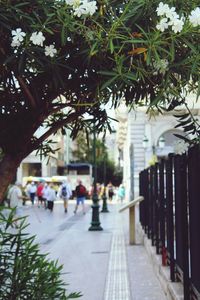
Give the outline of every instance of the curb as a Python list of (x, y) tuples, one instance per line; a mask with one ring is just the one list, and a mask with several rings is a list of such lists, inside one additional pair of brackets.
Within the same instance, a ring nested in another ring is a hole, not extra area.
[(138, 224), (138, 226), (137, 231), (147, 252), (154, 269), (155, 273), (159, 280), (162, 288), (168, 300), (184, 300), (183, 291), (183, 287), (182, 283), (178, 282), (171, 282), (170, 277), (170, 268), (167, 266), (162, 266), (162, 264), (161, 255), (157, 255), (156, 253), (156, 249), (155, 247), (151, 245), (151, 241), (152, 240), (148, 239), (141, 226), (141, 224)]

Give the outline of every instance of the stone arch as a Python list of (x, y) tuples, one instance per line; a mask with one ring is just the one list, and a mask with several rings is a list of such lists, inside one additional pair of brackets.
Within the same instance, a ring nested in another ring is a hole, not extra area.
[(159, 146), (159, 141), (162, 136), (165, 140), (165, 145), (168, 146), (173, 146), (174, 142), (178, 141), (180, 139), (173, 134), (178, 134), (184, 136), (185, 136), (185, 134), (182, 130), (174, 128), (172, 129), (170, 129), (164, 132), (157, 138), (156, 145)]
[[(176, 142), (180, 140), (181, 139), (177, 137), (173, 134), (185, 135), (185, 133), (179, 129), (173, 128), (174, 129), (170, 129), (164, 132), (159, 136), (155, 145), (156, 145), (156, 154), (158, 158), (165, 157), (167, 157), (169, 153), (173, 153), (175, 148), (174, 149)], [(165, 140), (164, 147), (160, 147), (159, 142), (159, 140), (162, 136)]]
[[(174, 127), (175, 127), (177, 123), (176, 120), (175, 120), (171, 118), (167, 119), (165, 119), (161, 122), (158, 122), (156, 126), (154, 127), (153, 134), (154, 137), (153, 141), (154, 139), (154, 144), (157, 145), (160, 138), (164, 133), (169, 131), (176, 130)], [(178, 131), (181, 132), (181, 130)]]

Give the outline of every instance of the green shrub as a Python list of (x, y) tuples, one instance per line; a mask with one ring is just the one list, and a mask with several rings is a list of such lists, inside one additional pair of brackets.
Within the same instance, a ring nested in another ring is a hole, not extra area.
[(58, 262), (47, 259), (47, 254), (41, 254), (39, 250), (39, 245), (35, 243), (35, 237), (25, 233), (24, 229), (28, 226), (25, 217), (20, 218), (18, 221), (18, 228), (16, 228), (14, 220), (15, 218), (13, 210), (10, 210), (1, 208), (0, 211), (0, 300), (19, 300), (23, 299), (34, 300), (52, 300), (56, 299), (63, 300), (81, 297), (80, 293), (72, 293), (66, 296), (66, 285), (61, 278), (62, 270), (62, 266), (58, 266)]

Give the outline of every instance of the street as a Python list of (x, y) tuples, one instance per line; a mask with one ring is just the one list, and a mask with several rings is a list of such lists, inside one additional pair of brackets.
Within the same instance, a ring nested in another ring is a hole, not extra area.
[(64, 213), (62, 201), (56, 201), (54, 207), (53, 213), (41, 207), (36, 206), (32, 207), (29, 203), (23, 207), (24, 214), (28, 216), (29, 226), (26, 231), (36, 236), (36, 240), (40, 245), (42, 253), (49, 253), (49, 258), (56, 260), (65, 267), (63, 276), (64, 280), (68, 285), (66, 289), (70, 292), (81, 292), (83, 295), (82, 300), (141, 300), (145, 299), (154, 300), (166, 300), (155, 274), (142, 245), (132, 246), (128, 245), (128, 213), (119, 214), (118, 211), (121, 204), (114, 201), (108, 204), (110, 213), (100, 213), (100, 221), (104, 231), (88, 232), (91, 220), (91, 200), (86, 201), (86, 213), (84, 216), (80, 206), (78, 213), (74, 215), (75, 200), (70, 200), (67, 214)]

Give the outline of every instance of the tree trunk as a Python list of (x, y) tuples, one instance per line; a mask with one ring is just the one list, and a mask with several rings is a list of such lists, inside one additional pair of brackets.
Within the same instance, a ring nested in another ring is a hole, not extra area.
[(0, 162), (0, 203), (2, 203), (6, 191), (9, 185), (12, 181), (15, 175), (16, 175), (17, 169), (20, 164), (22, 159), (24, 159), (20, 156), (21, 157), (14, 157), (6, 153)]

